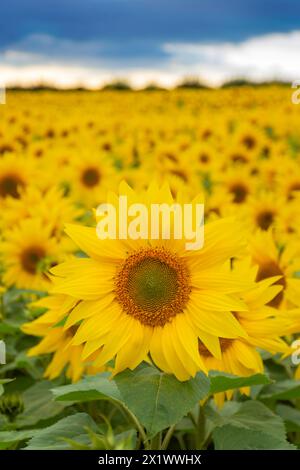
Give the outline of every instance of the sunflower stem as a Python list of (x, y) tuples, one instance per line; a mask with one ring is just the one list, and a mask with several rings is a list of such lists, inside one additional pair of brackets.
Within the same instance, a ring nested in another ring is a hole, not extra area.
[(205, 417), (204, 408), (202, 405), (199, 405), (199, 409), (198, 416), (196, 432), (196, 447), (197, 451), (202, 449), (205, 442), (205, 435), (206, 421)]
[(145, 448), (149, 449), (149, 447), (150, 443), (148, 438), (143, 427), (136, 417), (130, 410), (129, 408), (122, 403), (123, 404), (119, 404), (119, 407), (126, 412), (135, 426), (144, 444)]
[(166, 450), (169, 444), (175, 429), (176, 425), (174, 423), (168, 430), (162, 442), (161, 446), (161, 450)]
[(161, 433), (157, 433), (150, 441), (150, 445), (149, 450), (160, 450), (162, 445), (161, 440), (162, 440), (162, 436)]

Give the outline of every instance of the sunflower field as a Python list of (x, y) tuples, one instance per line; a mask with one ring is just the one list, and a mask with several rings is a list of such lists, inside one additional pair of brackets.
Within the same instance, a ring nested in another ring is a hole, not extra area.
[[(300, 445), (300, 291), (300, 107), (291, 103), (291, 90), (283, 86), (247, 86), (212, 90), (94, 91), (8, 91), (6, 104), (0, 106), (0, 262), (0, 449), (157, 450), (211, 450), (273, 449), (296, 450)], [(184, 239), (167, 238), (131, 239), (99, 239), (96, 230), (98, 204), (108, 202), (114, 205), (121, 194), (134, 204), (205, 204), (204, 247), (195, 251), (186, 251)]]

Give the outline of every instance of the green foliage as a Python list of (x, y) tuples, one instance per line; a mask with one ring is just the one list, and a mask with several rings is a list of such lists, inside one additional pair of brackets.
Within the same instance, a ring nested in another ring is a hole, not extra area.
[(262, 374), (258, 374), (248, 377), (236, 377), (229, 374), (222, 373), (221, 375), (218, 371), (213, 371), (209, 373), (210, 379), (210, 393), (216, 393), (223, 392), (228, 390), (251, 386), (269, 384), (270, 380), (267, 376)]
[(57, 450), (70, 449), (71, 447), (67, 439), (73, 439), (80, 444), (88, 444), (90, 441), (87, 428), (97, 432), (97, 425), (89, 415), (85, 413), (78, 413), (62, 419), (53, 425), (41, 430), (30, 439), (26, 450)]
[(4, 389), (3, 385), (12, 381), (14, 379), (0, 379), (0, 396), (4, 393)]
[(180, 89), (209, 89), (208, 85), (204, 84), (198, 77), (188, 77), (184, 79), (177, 85), (176, 89), (177, 88)]
[(152, 437), (156, 434), (169, 426), (175, 424), (184, 416), (202, 399), (206, 397), (209, 391), (209, 381), (202, 373), (198, 373), (196, 377), (186, 382), (179, 382), (174, 377), (161, 372), (154, 368), (146, 366), (139, 368), (136, 372), (126, 371), (116, 377), (115, 381), (120, 391), (125, 404), (137, 417), (145, 427), (149, 436)]
[(104, 373), (93, 377), (89, 377), (75, 384), (54, 389), (53, 393), (57, 400), (80, 401), (101, 400), (106, 399), (116, 402), (132, 413), (146, 429), (149, 437), (176, 423), (186, 414), (202, 399), (209, 393), (209, 381), (202, 373), (198, 373), (196, 377), (186, 382), (179, 382), (173, 376), (165, 374), (150, 366), (145, 365), (134, 371), (125, 371), (117, 375), (113, 380), (109, 379), (108, 374)]
[[(289, 364), (267, 355), (263, 355), (268, 375), (258, 374), (248, 377), (238, 377), (215, 371), (210, 372), (209, 377), (201, 373), (186, 382), (180, 382), (173, 376), (162, 372), (148, 363), (144, 363), (134, 371), (126, 370), (114, 377), (108, 372), (86, 377), (76, 383), (71, 384), (63, 377), (54, 381), (44, 380), (43, 375), (48, 362), (48, 357), (36, 358), (29, 357), (26, 353), (36, 342), (35, 338), (23, 335), (19, 327), (40, 313), (27, 306), (43, 294), (30, 291), (18, 291), (12, 288), (4, 296), (2, 306), (4, 317), (0, 324), (0, 337), (5, 341), (7, 352), (7, 364), (0, 366), (0, 449), (117, 449), (121, 450), (138, 448), (153, 449), (163, 448), (176, 449), (292, 449), (300, 444), (300, 383), (292, 379)], [(234, 392), (234, 400), (226, 403), (221, 410), (214, 405), (213, 395), (223, 393), (230, 390)], [(240, 393), (240, 387), (251, 387), (251, 400)]]
[(131, 87), (129, 83), (125, 80), (116, 80), (103, 86), (102, 90), (109, 90), (126, 91), (131, 90)]
[(215, 410), (211, 410), (209, 415), (214, 425), (214, 429), (212, 434), (216, 450), (240, 450), (263, 449), (285, 450), (295, 448), (286, 441), (286, 431), (282, 419), (261, 403), (256, 401), (247, 401), (243, 403), (227, 403), (222, 410), (217, 414)]
[(16, 447), (16, 445), (17, 445), (31, 438), (35, 435), (39, 433), (39, 430), (26, 430), (22, 431), (6, 431), (0, 432), (0, 448), (1, 450), (8, 449), (12, 449)]
[(82, 402), (105, 399), (109, 399), (117, 401), (121, 401), (121, 397), (115, 382), (109, 379), (110, 375), (109, 373), (103, 373), (93, 376), (89, 376), (77, 383), (63, 386), (58, 388), (54, 388), (52, 391), (57, 401), (65, 401)]
[(48, 420), (60, 414), (68, 405), (68, 404), (56, 402), (52, 398), (52, 394), (50, 390), (53, 385), (51, 382), (46, 381), (42, 381), (36, 383), (31, 387), (26, 390), (23, 394), (24, 411), (17, 417), (17, 424), (20, 428), (42, 424), (43, 420)]
[(260, 397), (263, 400), (289, 400), (293, 399), (300, 398), (300, 381), (290, 380), (285, 380), (270, 385), (262, 390)]

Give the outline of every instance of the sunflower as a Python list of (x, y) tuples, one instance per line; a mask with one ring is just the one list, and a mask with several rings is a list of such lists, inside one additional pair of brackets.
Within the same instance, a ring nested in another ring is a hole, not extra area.
[(181, 192), (187, 192), (190, 198), (195, 197), (199, 192), (201, 179), (198, 175), (198, 163), (191, 157), (189, 153), (183, 153), (180, 158), (180, 163), (176, 163), (171, 161), (166, 161), (162, 164), (158, 163), (156, 170), (156, 179), (160, 182), (168, 181), (172, 193), (174, 197)]
[[(258, 270), (258, 266), (251, 266), (251, 262), (250, 258), (234, 262), (234, 268), (244, 279), (248, 279), (249, 283), (253, 282), (253, 287), (245, 292), (241, 293), (241, 297), (248, 307), (247, 311), (234, 312), (235, 316), (247, 334), (247, 338), (219, 338), (220, 343), (221, 355), (217, 357), (202, 343), (199, 342), (199, 352), (208, 370), (217, 370), (243, 377), (263, 372), (263, 363), (257, 348), (270, 352), (272, 354), (280, 353), (285, 354), (289, 351), (289, 347), (284, 341), (281, 336), (288, 332), (289, 322), (288, 318), (280, 314), (277, 309), (273, 308), (268, 305), (281, 291), (283, 286), (275, 283), (278, 281), (278, 276), (273, 277), (257, 282), (256, 279)], [(223, 403), (225, 398), (230, 399), (234, 392), (230, 390), (225, 393), (219, 393), (214, 396), (215, 400), (220, 407)], [(243, 387), (240, 392), (248, 395), (250, 391), (250, 387)]]
[(61, 252), (56, 239), (52, 235), (52, 225), (45, 225), (44, 221), (40, 219), (25, 219), (17, 226), (4, 232), (4, 241), (0, 244), (1, 252), (1, 256), (6, 270), (3, 276), (3, 280), (6, 285), (10, 286), (14, 285), (19, 288), (24, 289), (48, 290), (49, 285), (49, 281), (46, 275), (49, 266), (57, 263), (61, 257)]
[(231, 200), (232, 204), (239, 207), (246, 203), (250, 195), (254, 193), (257, 183), (254, 177), (250, 175), (248, 168), (240, 167), (235, 167), (228, 170), (224, 173), (219, 172), (215, 179), (216, 183), (219, 183), (221, 188), (227, 191), (227, 193), (231, 196)]
[(63, 190), (54, 186), (48, 190), (42, 190), (34, 186), (30, 186), (20, 192), (20, 198), (17, 199), (11, 198), (7, 201), (5, 210), (2, 216), (3, 228), (17, 225), (19, 221), (28, 218), (40, 218), (47, 226), (52, 225), (52, 234), (60, 241), (63, 235), (64, 223), (69, 222), (73, 222), (77, 220), (83, 215), (83, 210), (76, 207), (71, 198), (64, 196)]
[(227, 212), (232, 212), (232, 200), (231, 196), (224, 187), (218, 187), (218, 190), (214, 190), (214, 186), (211, 187), (213, 188), (209, 188), (208, 191), (209, 194), (205, 206), (205, 216), (207, 220), (218, 219), (219, 217), (223, 217), (229, 213)]
[(250, 252), (252, 257), (253, 263), (259, 266), (257, 276), (257, 280), (263, 280), (275, 276), (280, 276), (276, 284), (282, 285), (283, 289), (270, 301), (270, 305), (277, 308), (283, 309), (300, 306), (300, 279), (296, 277), (296, 273), (299, 271), (300, 261), (299, 245), (298, 240), (290, 240), (289, 244), (283, 246), (276, 243), (273, 230), (269, 229), (268, 231), (257, 231), (250, 241)]
[[(215, 355), (220, 353), (219, 338), (242, 338), (248, 336), (232, 312), (248, 310), (239, 293), (249, 287), (249, 281), (228, 270), (228, 261), (243, 252), (245, 236), (243, 230), (237, 229), (233, 219), (224, 219), (207, 224), (205, 234), (205, 247), (199, 251), (186, 251), (185, 240), (170, 239), (148, 240), (99, 240), (94, 228), (72, 225), (67, 226), (67, 233), (89, 257), (70, 260), (52, 269), (55, 280), (52, 294), (67, 296), (77, 303), (70, 313), (65, 309), (66, 320), (64, 329), (69, 330), (72, 325), (77, 327), (70, 344), (83, 347), (82, 361), (94, 354), (96, 358), (93, 364), (97, 369), (115, 358), (114, 374), (128, 368), (132, 369), (149, 357), (157, 367), (176, 376), (181, 381), (195, 375), (198, 370), (206, 370), (204, 362), (198, 352), (198, 342), (202, 341)], [(125, 184), (120, 185), (120, 194), (128, 196), (128, 203), (140, 201), (148, 206), (153, 203), (174, 203), (173, 198), (167, 184), (162, 187), (152, 184), (146, 192), (139, 196)], [(115, 203), (117, 211), (117, 195), (111, 195), (108, 202)]]
[(20, 191), (26, 187), (35, 180), (36, 176), (37, 177), (35, 164), (33, 160), (23, 158), (12, 153), (10, 153), (3, 156), (0, 160), (0, 202), (3, 207), (7, 198), (20, 198)]
[(105, 155), (99, 153), (98, 155), (93, 154), (89, 155), (85, 153), (81, 154), (79, 154), (73, 157), (70, 167), (70, 172), (69, 179), (71, 186), (71, 193), (78, 202), (88, 207), (99, 204), (105, 200), (106, 194), (109, 189), (112, 189), (116, 186), (117, 176), (112, 164)]
[(290, 243), (290, 241), (295, 242), (299, 241), (300, 231), (300, 214), (299, 212), (300, 196), (299, 192), (289, 203), (285, 205), (278, 219), (276, 229), (276, 237), (285, 245)]
[(285, 197), (287, 201), (292, 201), (297, 195), (299, 198), (300, 192), (300, 173), (299, 164), (298, 160), (294, 161), (295, 160), (289, 160), (285, 165), (281, 172), (278, 175), (277, 182), (282, 193)]
[(252, 154), (259, 156), (262, 152), (267, 140), (262, 131), (259, 127), (248, 123), (241, 123), (237, 128), (234, 133), (233, 137), (234, 143), (242, 147), (247, 153)]
[(27, 351), (29, 356), (34, 356), (46, 354), (53, 354), (50, 362), (44, 373), (44, 377), (51, 380), (59, 376), (66, 367), (66, 376), (74, 382), (80, 379), (83, 374), (94, 374), (103, 370), (103, 368), (99, 369), (94, 368), (91, 362), (93, 358), (89, 358), (84, 364), (81, 358), (83, 346), (74, 346), (70, 344), (74, 333), (74, 327), (66, 330), (59, 324), (63, 321), (66, 311), (72, 311), (77, 302), (73, 299), (60, 295), (57, 296), (45, 297), (32, 304), (32, 308), (45, 309), (48, 311), (33, 321), (22, 325), (22, 331), (29, 335), (42, 337), (41, 342)]
[(272, 227), (277, 227), (280, 219), (281, 214), (285, 212), (285, 202), (283, 198), (271, 192), (263, 191), (258, 194), (253, 196), (249, 198), (247, 206), (245, 215), (249, 218), (249, 228), (253, 230), (253, 228), (263, 230), (261, 231), (266, 231)]

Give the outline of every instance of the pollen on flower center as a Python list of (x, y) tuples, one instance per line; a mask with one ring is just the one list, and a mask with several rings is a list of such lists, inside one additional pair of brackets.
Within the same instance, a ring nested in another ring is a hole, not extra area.
[(165, 249), (160, 247), (139, 250), (130, 255), (125, 261), (118, 272), (115, 279), (115, 290), (117, 299), (126, 313), (135, 317), (143, 324), (151, 326), (162, 326), (168, 322), (173, 317), (182, 312), (188, 302), (190, 291), (189, 273), (186, 264), (179, 257)]
[(96, 186), (99, 183), (100, 179), (100, 174), (97, 168), (92, 167), (85, 169), (85, 170), (82, 175), (82, 182), (85, 186), (90, 187)]
[(21, 262), (24, 270), (30, 274), (35, 274), (37, 271), (38, 264), (45, 256), (45, 252), (43, 248), (37, 246), (33, 246), (28, 248), (24, 250), (21, 256)]

